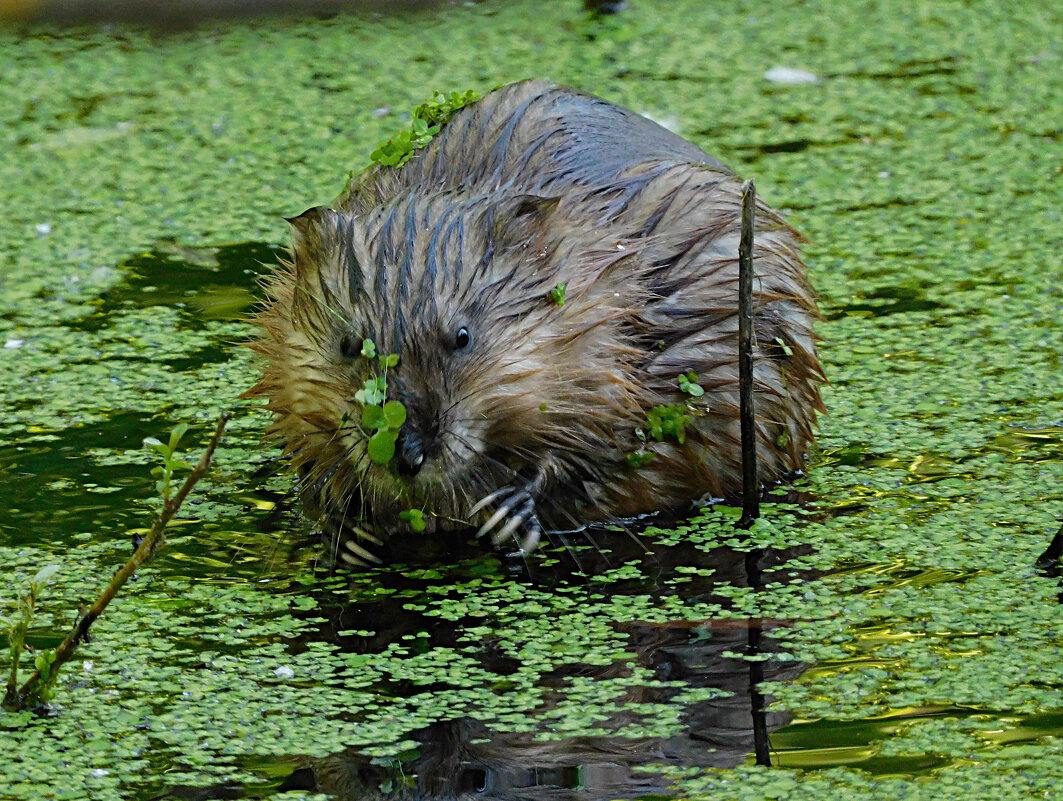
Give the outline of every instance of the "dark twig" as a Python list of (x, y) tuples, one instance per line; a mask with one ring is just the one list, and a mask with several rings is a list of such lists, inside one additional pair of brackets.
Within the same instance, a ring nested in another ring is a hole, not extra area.
[(740, 421), (742, 449), (743, 495), (743, 514), (737, 526), (748, 529), (759, 516), (759, 497), (760, 491), (757, 475), (755, 412), (753, 398), (753, 352), (752, 348), (753, 326), (753, 261), (755, 190), (754, 182), (751, 178), (743, 184), (742, 195), (741, 234), (739, 248), (739, 361)]
[[(754, 625), (751, 619), (748, 630), (747, 653), (750, 658), (749, 668), (752, 727), (756, 765), (771, 767), (770, 746), (764, 696), (760, 689), (760, 685), (764, 680), (764, 663), (757, 658), (761, 652), (762, 624)], [(764, 551), (758, 548), (746, 553), (745, 562), (748, 586), (756, 591), (761, 585), (761, 574), (759, 563)]]
[(90, 626), (103, 612), (121, 588), (134, 573), (149, 562), (165, 541), (164, 534), (167, 524), (176, 515), (187, 496), (207, 471), (231, 413), (225, 411), (219, 419), (214, 433), (206, 449), (178, 492), (166, 500), (150, 531), (124, 566), (115, 574), (108, 585), (95, 602), (79, 619), (71, 632), (56, 649), (47, 680), (42, 679), (40, 671), (35, 671), (20, 688), (18, 701), (21, 706), (25, 706), (28, 700), (37, 696), (53, 681), (60, 667), (72, 657), (79, 644), (86, 639)]

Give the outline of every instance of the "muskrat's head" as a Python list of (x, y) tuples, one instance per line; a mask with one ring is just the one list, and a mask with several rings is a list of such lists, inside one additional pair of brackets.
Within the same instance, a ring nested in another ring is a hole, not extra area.
[[(268, 304), (257, 318), (265, 336), (253, 346), (269, 359), (262, 379), (252, 393), (266, 395), (277, 418), (271, 430), (281, 437), (312, 501), (335, 518), (366, 516), (387, 529), (398, 524), (398, 512), (413, 507), (424, 509), (445, 525), (463, 523), (477, 500), (500, 486), (544, 472), (565, 473), (567, 460), (594, 462), (615, 438), (614, 428), (638, 413), (630, 365), (637, 354), (620, 331), (632, 323), (631, 285), (615, 267), (633, 255), (613, 235), (572, 234), (556, 199), (502, 192), (484, 196), (406, 194), (360, 217), (318, 206), (292, 220), (292, 259), (267, 282)], [(367, 384), (383, 377), (387, 400), (403, 404), (407, 417), (396, 435), (394, 457), (381, 465), (368, 447), (373, 430), (363, 422)], [(399, 364), (389, 367), (363, 353), (363, 341), (371, 339), (379, 356), (398, 354)], [(551, 294), (560, 281), (568, 285), (562, 298)]]

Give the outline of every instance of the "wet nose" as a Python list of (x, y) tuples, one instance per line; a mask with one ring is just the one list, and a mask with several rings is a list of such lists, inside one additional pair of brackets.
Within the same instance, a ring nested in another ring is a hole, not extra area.
[(396, 441), (397, 468), (400, 475), (410, 477), (416, 475), (424, 464), (424, 446), (420, 437), (407, 425), (402, 428)]

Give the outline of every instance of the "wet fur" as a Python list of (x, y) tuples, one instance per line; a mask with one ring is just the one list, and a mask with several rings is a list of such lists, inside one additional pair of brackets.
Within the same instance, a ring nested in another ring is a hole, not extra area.
[[(539, 81), (503, 87), (457, 115), (432, 142), (402, 168), (373, 168), (354, 181), (331, 209), (318, 207), (293, 220), (292, 258), (267, 283), (268, 304), (257, 318), (263, 334), (253, 346), (265, 356), (264, 375), (252, 393), (264, 395), (277, 418), (272, 427), (298, 471), (309, 507), (336, 522), (364, 516), (384, 530), (398, 526), (398, 511), (424, 505), (437, 525), (473, 524), (468, 512), (480, 498), (510, 483), (533, 486), (538, 517), (550, 528), (624, 517), (740, 490), (737, 360), (737, 253), (741, 183), (724, 165), (650, 121), (607, 102)], [(768, 482), (802, 466), (820, 400), (821, 373), (811, 326), (817, 310), (799, 253), (799, 237), (774, 211), (758, 204), (755, 255), (755, 381), (760, 478)], [(381, 353), (399, 353), (402, 363), (388, 375), (389, 395), (407, 406), (409, 430), (430, 443), (422, 470), (408, 479), (369, 461), (354, 394), (369, 375), (369, 363), (356, 354), (362, 338), (373, 338)], [(653, 407), (676, 402), (693, 406), (685, 442), (649, 442), (657, 458), (637, 470), (624, 457), (642, 445), (636, 433)], [(694, 370), (706, 394), (695, 400), (679, 392), (677, 375)], [(467, 350), (454, 349), (454, 332), (464, 325), (474, 336)], [(559, 280), (568, 284), (563, 307), (546, 299)]]

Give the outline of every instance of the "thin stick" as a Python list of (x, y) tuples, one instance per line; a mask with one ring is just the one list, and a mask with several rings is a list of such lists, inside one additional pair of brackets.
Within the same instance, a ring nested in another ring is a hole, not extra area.
[[(765, 707), (766, 701), (759, 687), (764, 680), (764, 663), (756, 658), (761, 652), (762, 623), (755, 624), (750, 619), (747, 638), (748, 648), (747, 653), (751, 658), (749, 662), (749, 687), (751, 706), (752, 727), (756, 765), (771, 767), (770, 744)], [(762, 584), (759, 562), (765, 551), (759, 548), (745, 554), (745, 566), (748, 586), (756, 591)]]
[(753, 325), (753, 263), (755, 186), (751, 178), (742, 185), (742, 203), (741, 234), (739, 248), (739, 359), (740, 421), (742, 452), (743, 492), (743, 514), (737, 525), (741, 528), (749, 528), (759, 516), (759, 498), (760, 490), (757, 478), (756, 435), (753, 393), (753, 352), (752, 347)]
[[(71, 632), (56, 649), (55, 658), (50, 667), (49, 681), (53, 679), (60, 667), (72, 657), (79, 644), (84, 641), (92, 624), (103, 612), (127, 580), (150, 560), (165, 541), (164, 532), (167, 525), (177, 512), (190, 492), (207, 471), (231, 413), (225, 411), (219, 418), (215, 431), (206, 449), (178, 492), (165, 502), (150, 531), (124, 566), (118, 571), (90, 609), (80, 618)], [(36, 670), (18, 691), (22, 703), (34, 693), (39, 692), (42, 679), (40, 672)]]

